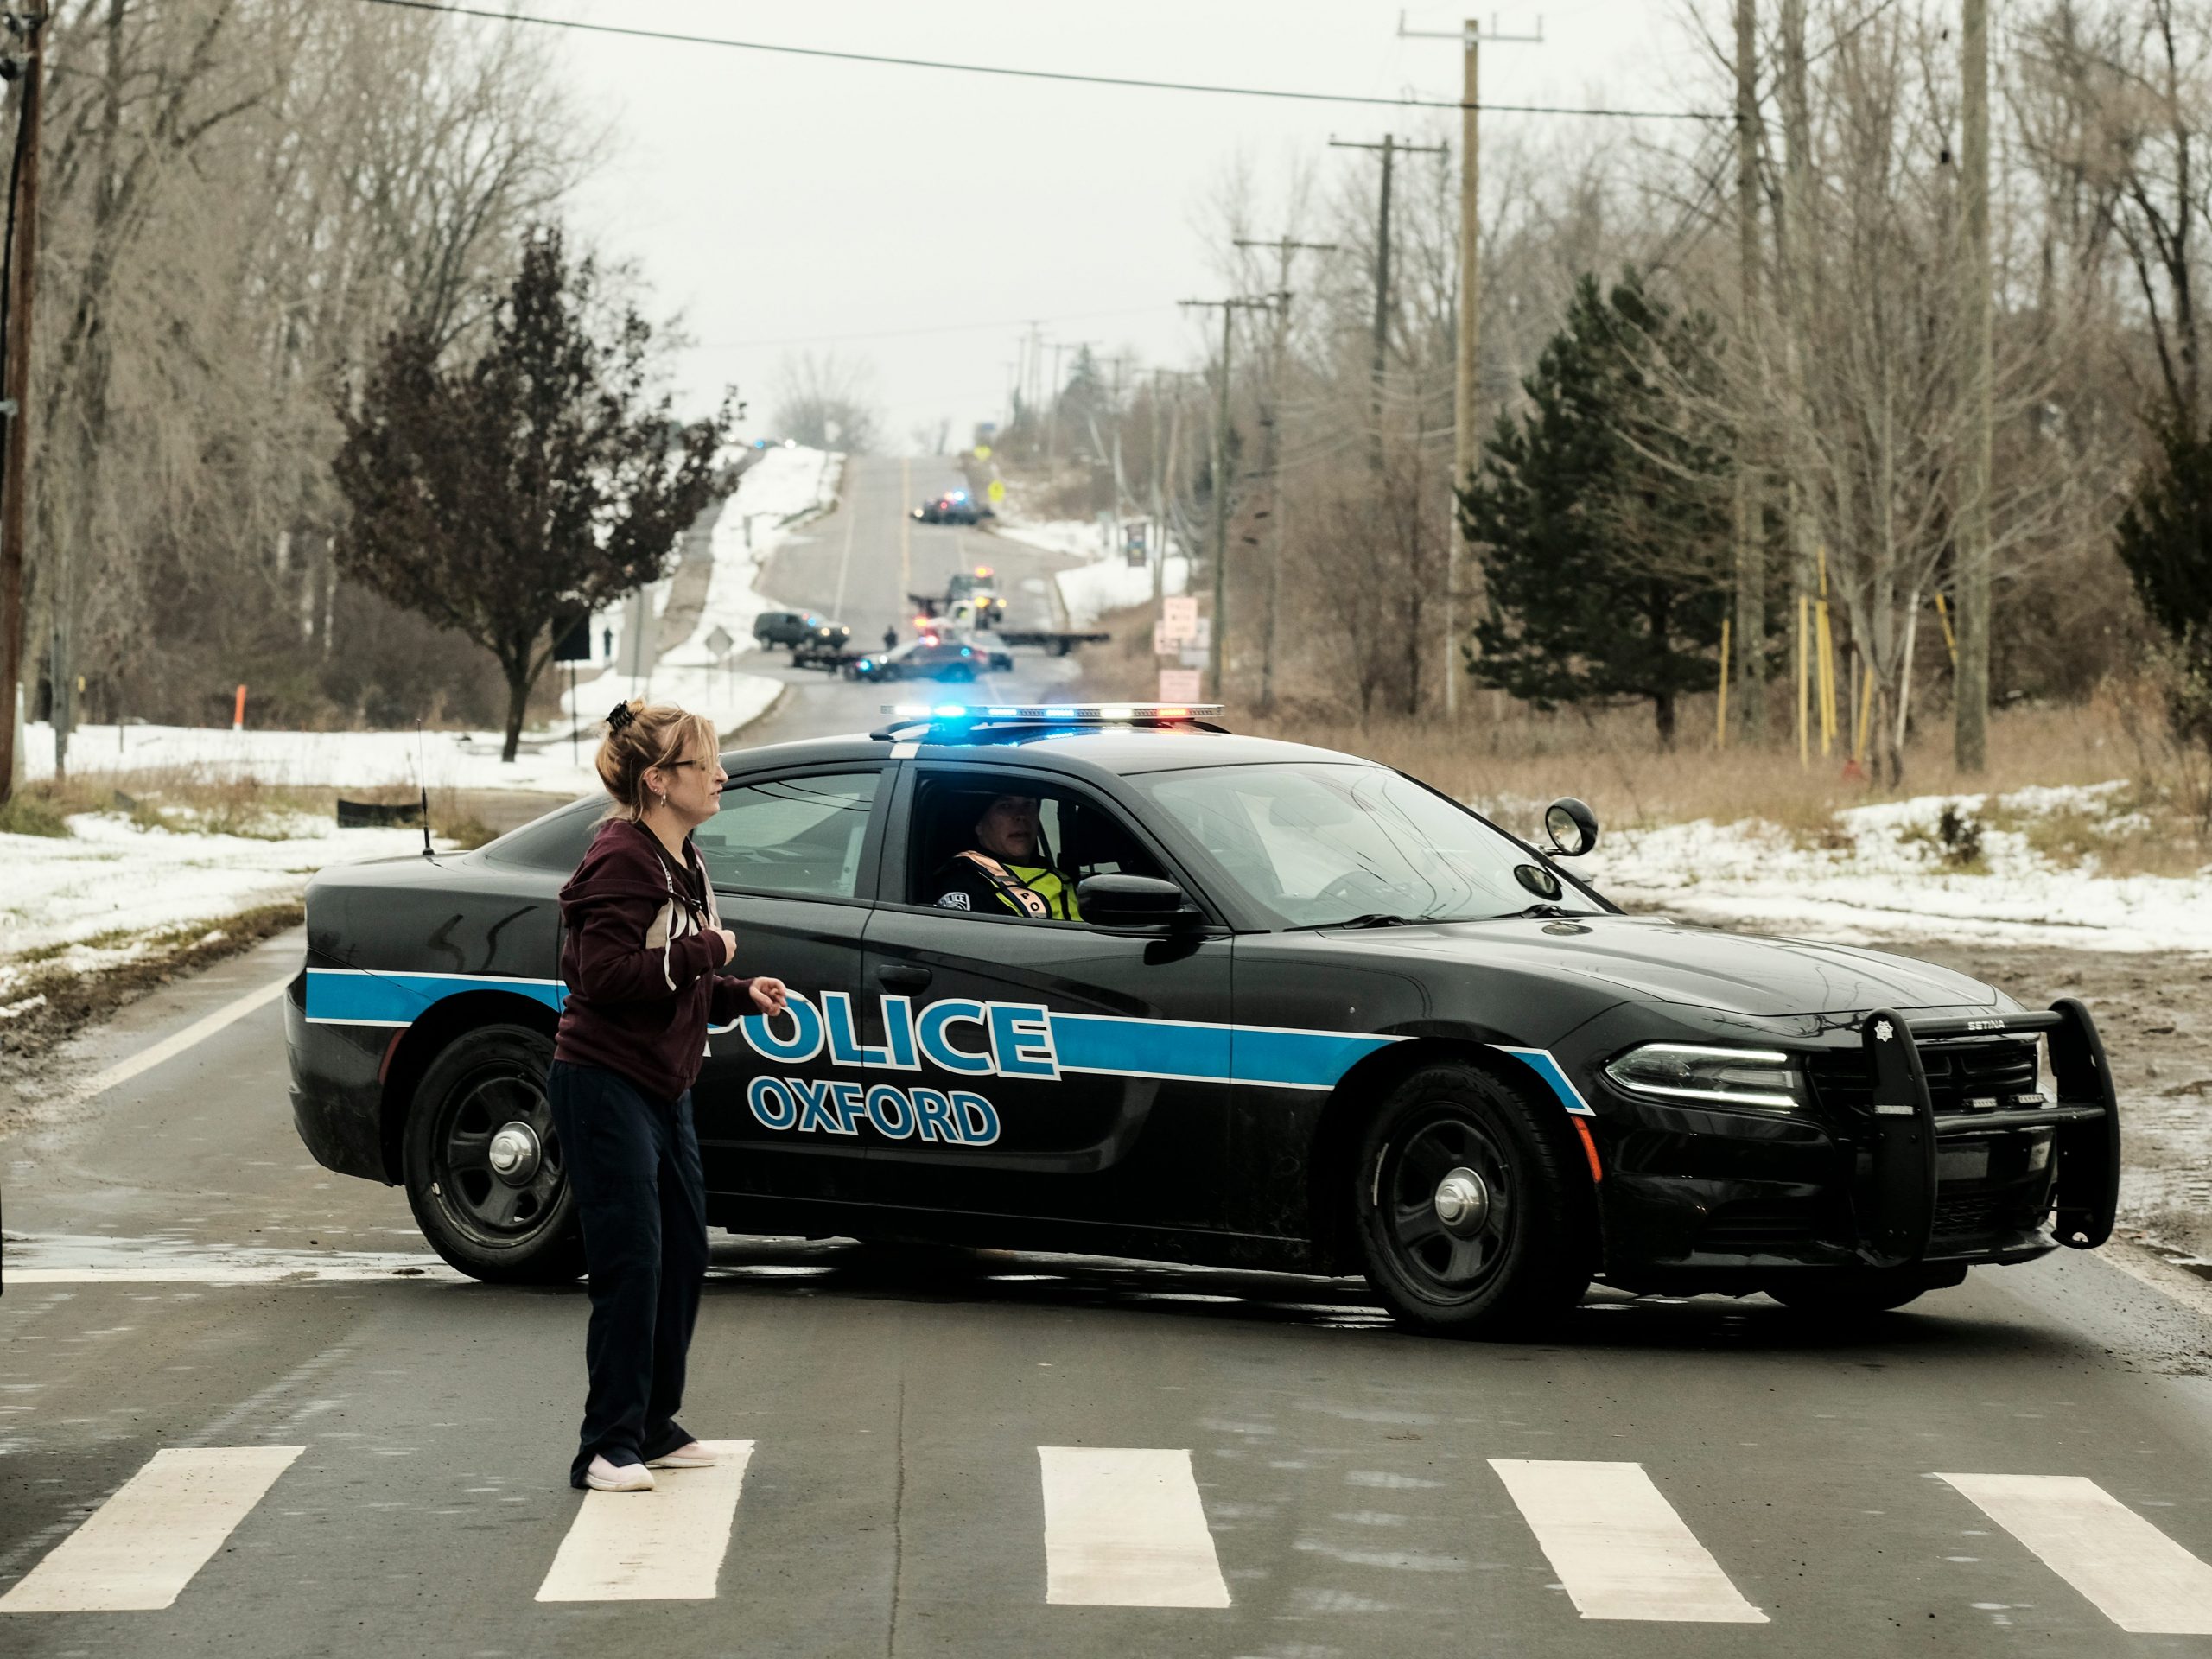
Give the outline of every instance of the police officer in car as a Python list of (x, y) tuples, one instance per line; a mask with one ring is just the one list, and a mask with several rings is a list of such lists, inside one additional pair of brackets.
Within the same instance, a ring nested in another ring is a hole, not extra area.
[(974, 825), (976, 846), (952, 857), (938, 870), (929, 886), (933, 905), (948, 910), (1012, 915), (1031, 919), (1081, 920), (1071, 878), (1051, 866), (1044, 849), (1036, 797), (1003, 793), (991, 799)]

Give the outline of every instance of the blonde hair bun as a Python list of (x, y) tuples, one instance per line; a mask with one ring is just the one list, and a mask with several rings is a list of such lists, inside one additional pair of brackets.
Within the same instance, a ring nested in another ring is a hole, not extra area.
[(597, 748), (595, 770), (613, 804), (609, 815), (639, 820), (649, 806), (652, 792), (645, 782), (645, 772), (683, 759), (687, 751), (702, 743), (710, 753), (719, 747), (716, 730), (711, 720), (673, 704), (649, 704), (639, 697), (617, 703), (607, 717), (607, 732)]

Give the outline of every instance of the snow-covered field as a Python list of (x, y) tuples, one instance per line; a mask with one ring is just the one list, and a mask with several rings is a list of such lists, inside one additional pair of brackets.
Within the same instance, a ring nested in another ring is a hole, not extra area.
[[(1150, 566), (1128, 564), (1107, 522), (1096, 520), (1031, 520), (1016, 512), (1002, 514), (994, 524), (995, 534), (1044, 550), (1086, 562), (1082, 565), (1056, 573), (1053, 580), (1069, 629), (1091, 628), (1103, 614), (1148, 601), (1154, 594)], [(1184, 555), (1172, 553), (1165, 558), (1161, 575), (1164, 593), (1179, 595), (1186, 589), (1189, 561)]]
[[(21, 1014), (19, 986), (28, 975), (57, 968), (87, 972), (131, 960), (156, 932), (208, 924), (263, 904), (298, 897), (309, 874), (332, 862), (414, 853), (422, 846), (419, 830), (338, 830), (328, 820), (295, 814), (275, 822), (272, 839), (143, 828), (119, 813), (73, 816), (67, 838), (0, 835), (0, 1020)], [(515, 762), (500, 762), (499, 733), (303, 732), (134, 726), (79, 728), (70, 745), (71, 772), (78, 778), (175, 772), (208, 781), (251, 778), (272, 788), (367, 790), (399, 784), (442, 791), (508, 789), (584, 794), (597, 789), (589, 727), (573, 750), (567, 725), (530, 732)], [(766, 711), (781, 689), (778, 681), (718, 667), (705, 642), (718, 626), (748, 648), (753, 617), (773, 603), (753, 589), (761, 562), (792, 533), (798, 522), (833, 505), (843, 457), (798, 448), (764, 451), (715, 522), (706, 601), (687, 638), (636, 682), (603, 671), (579, 682), (575, 701), (590, 723), (620, 696), (642, 695), (709, 712), (727, 735)], [(51, 775), (53, 730), (37, 724), (26, 731), (29, 775)], [(665, 603), (666, 582), (650, 601)]]
[[(635, 695), (674, 701), (709, 714), (728, 736), (766, 710), (782, 688), (772, 678), (715, 667), (704, 643), (718, 626), (748, 649), (753, 617), (773, 603), (753, 590), (761, 562), (793, 532), (793, 521), (828, 507), (835, 499), (843, 457), (811, 449), (779, 448), (764, 452), (725, 505), (712, 536), (713, 567), (705, 605), (684, 643), (669, 652), (646, 677), (616, 676), (605, 669), (579, 681), (575, 698), (588, 730), (573, 753), (566, 724), (529, 731), (515, 762), (500, 762), (501, 734), (494, 732), (304, 732), (143, 725), (79, 727), (70, 742), (71, 771), (80, 778), (177, 769), (212, 780), (250, 777), (276, 786), (364, 790), (396, 784), (467, 790), (506, 789), (583, 793), (595, 787), (589, 727), (619, 698)], [(54, 761), (52, 728), (41, 722), (26, 728), (25, 759), (29, 777), (49, 776)], [(647, 600), (662, 605), (670, 584), (663, 582)], [(752, 546), (746, 545), (747, 518), (753, 523)], [(620, 610), (605, 625), (620, 628)]]
[[(1149, 601), (1153, 595), (1152, 573), (1147, 566), (1131, 566), (1119, 558), (1101, 561), (1058, 573), (1054, 578), (1070, 629), (1091, 629), (1103, 615)], [(1188, 577), (1188, 560), (1175, 554), (1165, 559), (1161, 573), (1163, 592), (1172, 595), (1185, 593)]]
[(298, 897), (309, 874), (328, 864), (419, 852), (423, 839), (417, 829), (337, 830), (323, 820), (302, 816), (283, 825), (284, 839), (264, 839), (142, 829), (118, 814), (85, 814), (72, 817), (69, 838), (0, 835), (0, 853), (9, 872), (0, 895), (0, 1020), (27, 1012), (17, 988), (34, 971), (92, 971), (130, 961), (161, 931), (219, 920), (257, 906)]
[[(1999, 796), (1930, 796), (1839, 811), (1834, 829), (1808, 837), (1757, 821), (1723, 824), (1704, 820), (1639, 829), (1606, 829), (1598, 850), (1580, 863), (1608, 896), (1634, 909), (1658, 909), (1687, 919), (1842, 940), (1916, 938), (2108, 951), (2212, 953), (2212, 865), (2187, 877), (2101, 874), (2094, 850), (2073, 861), (2037, 849), (2035, 826), (2062, 816), (2075, 825), (2118, 839), (2143, 827), (2125, 805), (2123, 782), (2081, 788), (2033, 788)], [(1961, 868), (1958, 832), (1948, 847), (1940, 828), (1946, 810), (1978, 830), (1979, 855)], [(1515, 823), (1535, 815), (1523, 810), (1509, 815)]]

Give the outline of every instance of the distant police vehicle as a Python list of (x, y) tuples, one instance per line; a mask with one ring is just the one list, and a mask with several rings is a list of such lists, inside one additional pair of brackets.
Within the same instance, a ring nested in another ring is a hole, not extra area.
[(926, 501), (912, 510), (912, 517), (922, 522), (931, 524), (976, 524), (983, 517), (991, 516), (990, 509), (974, 501), (966, 490), (952, 490)]
[[(1930, 964), (1834, 945), (1737, 937), (1624, 913), (1560, 864), (1597, 836), (1587, 807), (1558, 802), (1541, 850), (1411, 778), (1345, 753), (1223, 733), (1203, 708), (945, 706), (901, 710), (875, 734), (732, 752), (720, 812), (696, 836), (747, 969), (779, 974), (792, 988), (788, 1014), (714, 1032), (694, 1097), (713, 1224), (733, 1230), (1073, 1251), (1325, 1274), (1362, 1272), (1400, 1319), (1437, 1333), (1497, 1334), (1573, 1302), (1593, 1276), (1635, 1292), (1766, 1292), (1794, 1307), (1860, 1312), (1896, 1306), (1967, 1271), (2106, 1239), (2118, 1190), (2118, 1107), (2096, 1031), (2078, 1001), (2031, 1012), (1997, 989)], [(602, 811), (586, 799), (465, 855), (333, 868), (308, 888), (308, 958), (286, 1002), (296, 1122), (313, 1155), (334, 1171), (404, 1185), (423, 1232), (446, 1260), (481, 1279), (529, 1281), (577, 1273), (576, 1222), (543, 1087), (558, 1006), (556, 896)], [(1039, 827), (1033, 857), (1074, 885), (1080, 921), (935, 903), (943, 878), (1014, 796)]]
[(972, 683), (979, 673), (992, 671), (992, 655), (962, 639), (927, 635), (897, 646), (888, 652), (876, 653), (844, 663), (841, 672), (849, 679), (878, 682), (925, 679), (958, 683)]

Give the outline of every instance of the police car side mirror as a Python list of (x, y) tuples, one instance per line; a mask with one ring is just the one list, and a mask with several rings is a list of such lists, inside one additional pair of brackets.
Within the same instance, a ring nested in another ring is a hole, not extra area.
[(1084, 922), (1108, 927), (1155, 926), (1196, 919), (1200, 912), (1189, 904), (1178, 883), (1160, 879), (1125, 874), (1092, 875), (1077, 884), (1077, 903)]
[(1586, 804), (1574, 798), (1560, 798), (1545, 810), (1544, 826), (1555, 852), (1562, 856), (1579, 856), (1590, 851), (1598, 844), (1599, 830), (1595, 814)]

